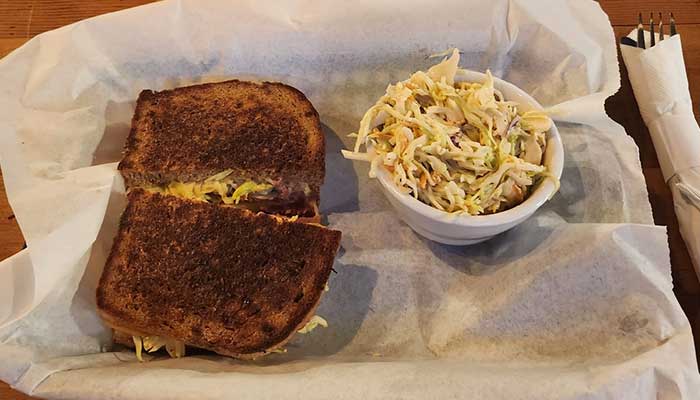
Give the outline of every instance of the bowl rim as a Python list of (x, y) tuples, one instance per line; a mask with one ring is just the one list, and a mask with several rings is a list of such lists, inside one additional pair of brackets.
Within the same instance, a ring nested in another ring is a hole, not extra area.
[[(460, 214), (454, 214), (439, 210), (419, 200), (408, 194), (400, 192), (385, 168), (378, 168), (377, 177), (381, 184), (391, 196), (395, 198), (404, 206), (427, 218), (464, 226), (498, 226), (522, 219), (532, 214), (548, 200), (555, 192), (555, 183), (550, 179), (544, 179), (530, 196), (521, 203), (507, 210), (491, 214), (477, 216)], [(548, 167), (550, 171), (557, 179), (561, 178), (564, 161), (564, 153), (560, 135), (554, 120), (552, 126), (547, 133), (547, 146), (544, 153), (552, 152)], [(508, 99), (523, 103), (532, 109), (539, 110), (545, 109), (533, 97), (515, 85), (494, 76), (494, 87), (502, 92), (509, 91), (509, 95), (504, 94)], [(462, 70), (454, 81), (484, 82), (488, 76), (484, 73), (470, 70)]]

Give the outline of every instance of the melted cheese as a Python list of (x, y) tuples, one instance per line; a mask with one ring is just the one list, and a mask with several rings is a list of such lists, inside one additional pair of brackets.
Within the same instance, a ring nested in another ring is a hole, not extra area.
[[(174, 181), (162, 186), (147, 185), (143, 187), (147, 191), (167, 194), (186, 199), (211, 202), (215, 199), (213, 195), (217, 195), (226, 204), (237, 204), (242, 200), (246, 200), (249, 194), (256, 193), (269, 192), (274, 186), (268, 183), (260, 183), (250, 180), (238, 185), (229, 177), (232, 172), (229, 168), (202, 181), (186, 182)], [(229, 194), (231, 188), (234, 188), (233, 192)]]

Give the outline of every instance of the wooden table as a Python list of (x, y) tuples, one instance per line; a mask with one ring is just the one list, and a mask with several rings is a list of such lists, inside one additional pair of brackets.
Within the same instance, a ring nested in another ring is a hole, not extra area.
[[(700, 350), (700, 285), (692, 267), (685, 245), (680, 236), (669, 190), (664, 182), (648, 131), (643, 124), (624, 69), (622, 64), (622, 89), (605, 103), (610, 116), (623, 125), (639, 146), (641, 160), (656, 224), (668, 226), (674, 284), (674, 290), (691, 323), (695, 336), (695, 347)], [(145, 0), (103, 0), (99, 1), (73, 0), (1, 0), (0, 5), (0, 58), (38, 34), (89, 17), (150, 2)], [(636, 12), (641, 11), (646, 15), (650, 12), (674, 12), (683, 38), (684, 51), (692, 98), (697, 110), (700, 103), (700, 0), (600, 0), (601, 5), (609, 15), (617, 37), (627, 33), (636, 25)], [(0, 179), (0, 261), (23, 249), (24, 242), (5, 195), (4, 185)], [(0, 400), (25, 400), (31, 398), (9, 388), (7, 384), (0, 382)]]

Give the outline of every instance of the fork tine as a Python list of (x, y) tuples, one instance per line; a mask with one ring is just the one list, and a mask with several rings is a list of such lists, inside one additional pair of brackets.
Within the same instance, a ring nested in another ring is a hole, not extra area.
[(677, 34), (675, 21), (672, 11), (670, 14), (670, 35), (673, 36)]
[(637, 29), (637, 43), (638, 47), (643, 49), (645, 48), (644, 29), (642, 19), (642, 15), (643, 14), (639, 13), (639, 23)]
[(650, 13), (650, 47), (652, 47), (656, 44), (655, 37), (654, 28), (653, 13), (654, 12)]
[(662, 14), (663, 13), (659, 12), (659, 26), (658, 24), (659, 30), (659, 41), (662, 41), (664, 38), (664, 34), (663, 29), (664, 25), (663, 24)]

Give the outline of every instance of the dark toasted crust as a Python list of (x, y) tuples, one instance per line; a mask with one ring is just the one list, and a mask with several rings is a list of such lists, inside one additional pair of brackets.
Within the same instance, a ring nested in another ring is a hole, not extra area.
[(126, 141), (124, 157), (118, 166), (129, 187), (146, 183), (161, 184), (175, 180), (185, 181), (200, 180), (226, 169), (233, 169), (236, 175), (248, 179), (266, 178), (308, 183), (316, 194), (325, 175), (324, 162), (325, 145), (318, 114), (306, 97), (297, 89), (281, 83), (259, 83), (231, 80), (222, 82), (197, 85), (156, 92), (149, 90), (142, 91), (138, 99), (130, 133)]
[(340, 239), (340, 232), (313, 225), (287, 221), (277, 217), (241, 209), (185, 200), (135, 189), (128, 196), (129, 203), (122, 217), (119, 231), (99, 283), (97, 291), (98, 310), (108, 324), (117, 329), (175, 338), (193, 346), (236, 357), (248, 357), (262, 354), (281, 345), (308, 320), (319, 301), (331, 270)]

